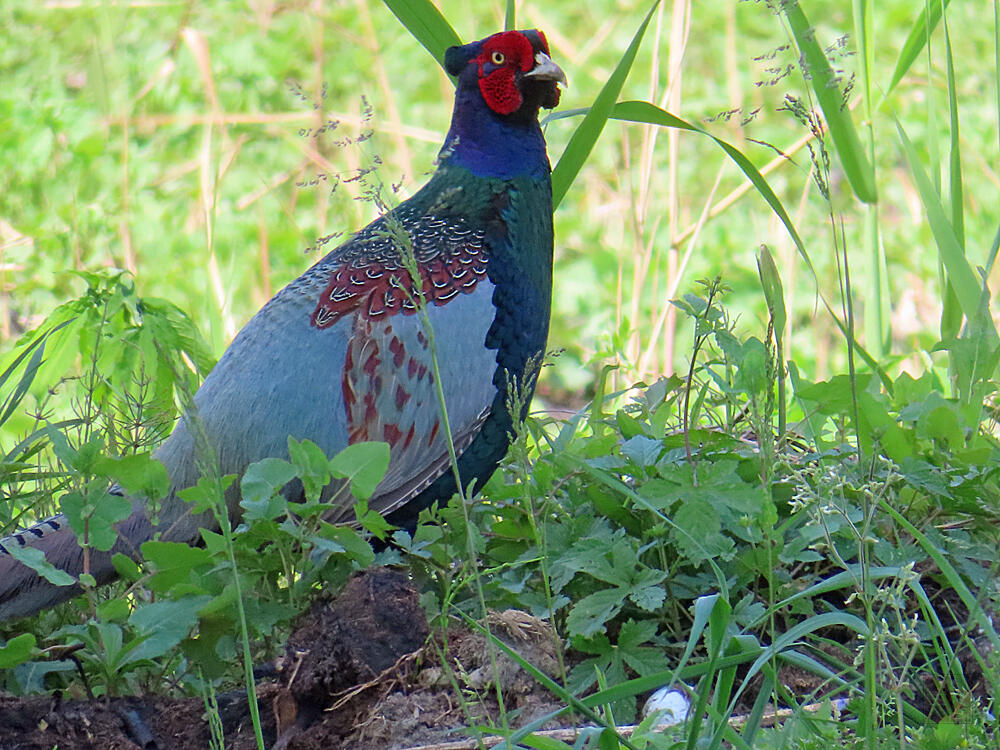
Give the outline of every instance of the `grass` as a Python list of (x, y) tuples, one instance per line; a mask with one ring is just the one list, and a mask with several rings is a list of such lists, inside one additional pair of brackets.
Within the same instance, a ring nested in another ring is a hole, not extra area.
[[(847, 2), (702, 4), (622, 1), (601, 6), (558, 3), (518, 6), (517, 24), (542, 28), (570, 81), (560, 111), (593, 107), (586, 117), (555, 116), (545, 124), (559, 198), (552, 348), (562, 351), (540, 375), (538, 416), (525, 426), (512, 468), (486, 488), (493, 504), (441, 511), (446, 530), (420, 529), (429, 550), (408, 560), (435, 592), (441, 614), (513, 605), (553, 617), (576, 662), (558, 690), (567, 705), (628, 721), (638, 696), (674, 679), (693, 680), (697, 712), (681, 742), (742, 747), (949, 746), (949, 722), (959, 716), (976, 742), (995, 731), (958, 663), (969, 644), (948, 635), (976, 623), (995, 642), (996, 517), (996, 329), (981, 288), (997, 284), (998, 7), (973, 3)], [(171, 419), (176, 377), (195, 383), (239, 327), (278, 289), (378, 210), (364, 195), (369, 167), (403, 199), (424, 181), (447, 125), (451, 83), (423, 48), (440, 49), (449, 35), (417, 2), (392, 4), (409, 31), (381, 5), (359, 1), (320, 8), (63, 3), (5, 6), (0, 131), (7, 185), (0, 199), (0, 329), (8, 365), (30, 345), (17, 337), (44, 321), (65, 326), (47, 338), (45, 363), (29, 357), (32, 387), (16, 388), (20, 370), (2, 378), (18, 409), (2, 411), (9, 520), (55, 508), (55, 491), (75, 478), (44, 460), (44, 421), (59, 421), (77, 447), (98, 431), (116, 453), (143, 447), (146, 433)], [(258, 528), (227, 554), (256, 572), (257, 599), (299, 600), (316, 580), (336, 581), (371, 555), (360, 548), (313, 571), (303, 550), (328, 532), (310, 528), (277, 543), (270, 559), (252, 561), (273, 520), (261, 512)], [(822, 676), (815, 698), (848, 697), (852, 720), (841, 726), (797, 710), (781, 730), (733, 729), (727, 721), (755, 679), (765, 685), (748, 709), (758, 719), (771, 699), (793, 707), (809, 702), (781, 687), (789, 665)], [(513, 8), (441, 6), (462, 39), (498, 30)], [(105, 611), (106, 626), (150, 637), (144, 618)], [(248, 611), (263, 637), (291, 613)], [(101, 665), (102, 631), (77, 631)], [(926, 679), (945, 685), (946, 705), (920, 693)], [(278, 570), (304, 570), (301, 587), (284, 590)], [(942, 620), (942, 592), (955, 592), (963, 608)], [(490, 573), (454, 576), (455, 556)], [(985, 659), (982, 679), (996, 695), (997, 665)], [(126, 682), (142, 670), (127, 660), (119, 665)], [(161, 639), (164, 659), (185, 634)], [(626, 742), (667, 742), (642, 732)], [(189, 569), (211, 564), (196, 554)]]

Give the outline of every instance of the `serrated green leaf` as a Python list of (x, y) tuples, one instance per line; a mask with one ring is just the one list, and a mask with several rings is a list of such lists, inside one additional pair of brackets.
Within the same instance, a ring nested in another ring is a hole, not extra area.
[(688, 500), (683, 502), (675, 513), (673, 518), (676, 528), (672, 533), (677, 545), (687, 557), (694, 561), (702, 561), (706, 559), (731, 556), (734, 546), (732, 541), (721, 534), (721, 520), (718, 512), (709, 502)]
[(224, 502), (224, 493), (233, 482), (237, 479), (236, 475), (227, 475), (218, 480), (205, 476), (200, 477), (195, 485), (176, 492), (178, 497), (191, 504), (191, 512), (196, 513), (202, 513), (217, 507)]
[(60, 500), (60, 506), (78, 539), (101, 551), (109, 551), (118, 537), (115, 524), (127, 518), (131, 513), (133, 504), (126, 498), (103, 489), (98, 490), (90, 489), (87, 495), (75, 491), (65, 494)]
[(651, 640), (655, 637), (657, 629), (657, 623), (651, 620), (641, 620), (637, 621), (631, 618), (624, 622), (621, 626), (618, 637), (618, 648), (633, 649)]
[(300, 442), (289, 436), (288, 441), (289, 457), (291, 462), (297, 469), (297, 474), (302, 481), (306, 499), (312, 501), (319, 500), (322, 490), (331, 480), (330, 461), (319, 447), (313, 442), (307, 439)]
[(604, 630), (604, 624), (619, 612), (628, 592), (619, 588), (613, 588), (596, 592), (581, 599), (571, 608), (566, 621), (568, 631), (571, 636), (579, 635), (586, 637)]
[(662, 586), (658, 585), (635, 586), (629, 593), (629, 599), (633, 601), (638, 607), (648, 612), (652, 612), (658, 609), (664, 603), (666, 596), (666, 591)]
[(155, 459), (147, 452), (115, 458), (106, 456), (102, 456), (96, 460), (94, 465), (96, 473), (114, 478), (126, 491), (153, 500), (163, 499), (170, 487), (170, 481), (165, 468), (162, 463)]

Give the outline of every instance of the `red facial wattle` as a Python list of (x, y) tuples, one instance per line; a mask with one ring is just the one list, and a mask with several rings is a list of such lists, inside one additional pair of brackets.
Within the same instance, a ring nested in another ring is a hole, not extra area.
[(534, 64), (534, 52), (530, 41), (521, 33), (514, 31), (507, 31), (493, 36), (485, 43), (482, 50), (475, 60), (479, 67), (479, 88), (486, 104), (495, 112), (502, 115), (508, 115), (518, 110), (523, 102), (523, 97), (515, 81), (516, 71), (528, 72)]
[(514, 80), (514, 70), (505, 67), (497, 70), (490, 74), (480, 78), (479, 85), (483, 98), (491, 109), (501, 115), (508, 115), (519, 109), (523, 102), (523, 98)]

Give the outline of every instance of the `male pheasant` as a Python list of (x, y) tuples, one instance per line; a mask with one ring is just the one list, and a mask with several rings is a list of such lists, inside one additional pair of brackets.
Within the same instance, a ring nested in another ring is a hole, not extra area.
[[(456, 491), (432, 368), (430, 342), (416, 309), (421, 290), (435, 338), (440, 377), (463, 485), (489, 478), (508, 449), (513, 417), (506, 408), (510, 383), (518, 383), (530, 398), (532, 382), (525, 369), (544, 352), (550, 313), (553, 240), (550, 168), (537, 113), (557, 105), (565, 75), (551, 59), (544, 34), (530, 30), (504, 32), (446, 51), (445, 68), (458, 79), (453, 116), (435, 173), (419, 192), (338, 247), (277, 294), (241, 330), (193, 398), (206, 436), (217, 451), (222, 474), (242, 474), (250, 463), (266, 457), (287, 457), (287, 438), (310, 439), (330, 456), (358, 441), (384, 441), (390, 445), (390, 468), (368, 504), (399, 526), (414, 528), (419, 511)], [(153, 526), (142, 497), (134, 498), (132, 515), (118, 525), (119, 539), (111, 553), (90, 552), (90, 571), (101, 584), (116, 577), (109, 558), (117, 551), (136, 556), (139, 545), (159, 533), (161, 539), (197, 543), (200, 528), (215, 526), (210, 514), (194, 515), (176, 493), (198, 481), (193, 419), (187, 415), (155, 454), (170, 474), (171, 489)], [(5, 552), (14, 545), (40, 548), (53, 565), (75, 575), (83, 571), (83, 552), (65, 518), (58, 515), (0, 541), (0, 620), (29, 614), (75, 595), (79, 587), (55, 587)], [(352, 520), (352, 499), (328, 486), (329, 521)], [(400, 244), (411, 244), (419, 273), (419, 290), (402, 259)], [(231, 487), (226, 499), (233, 520), (241, 515), (238, 487)], [(399, 243), (399, 226), (410, 241)]]

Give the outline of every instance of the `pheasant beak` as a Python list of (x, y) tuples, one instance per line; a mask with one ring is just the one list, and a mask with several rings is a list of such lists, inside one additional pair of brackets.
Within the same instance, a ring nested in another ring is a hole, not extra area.
[(569, 87), (565, 73), (543, 52), (537, 52), (535, 58), (535, 67), (531, 70), (525, 73), (524, 76), (542, 80), (547, 80), (562, 84), (563, 87)]

